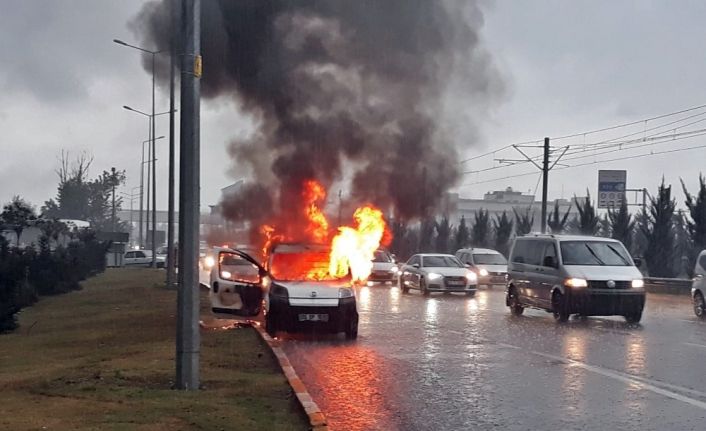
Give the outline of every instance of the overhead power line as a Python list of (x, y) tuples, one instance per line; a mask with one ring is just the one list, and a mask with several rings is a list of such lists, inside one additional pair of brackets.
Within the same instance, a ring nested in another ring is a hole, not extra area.
[[(652, 121), (701, 109), (706, 108), (706, 104), (668, 113), (643, 119), (624, 123), (602, 128), (550, 138), (553, 140), (557, 140), (589, 135), (635, 125), (640, 124), (645, 124)], [(509, 144), (481, 154), (464, 159), (459, 162), (461, 164), (484, 157), (489, 156), (516, 146), (521, 146), (541, 143), (543, 139), (528, 141)], [(679, 122), (692, 117), (687, 117), (674, 122)], [(706, 112), (694, 115), (695, 116), (706, 114)], [(643, 133), (647, 130), (645, 130), (636, 133)], [(659, 125), (652, 129), (660, 128)], [(632, 133), (626, 137), (632, 136)]]

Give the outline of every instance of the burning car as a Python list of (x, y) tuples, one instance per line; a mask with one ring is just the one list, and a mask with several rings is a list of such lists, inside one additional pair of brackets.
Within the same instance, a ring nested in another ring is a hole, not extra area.
[(358, 332), (358, 316), (355, 291), (352, 285), (350, 270), (345, 276), (332, 275), (330, 269), (330, 248), (326, 245), (281, 243), (272, 248), (267, 261), (267, 268), (270, 286), (265, 307), (265, 320), (267, 332), (273, 335), (278, 331), (315, 330), (324, 330), (335, 333), (344, 332), (347, 339), (356, 339)]

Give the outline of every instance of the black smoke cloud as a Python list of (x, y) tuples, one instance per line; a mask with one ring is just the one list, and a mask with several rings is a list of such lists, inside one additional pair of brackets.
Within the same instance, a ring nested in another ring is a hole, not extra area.
[[(480, 45), (478, 32), (484, 20), (479, 6), (473, 1), (448, 2), (435, 0), (246, 0), (230, 1), (202, 0), (202, 43), (203, 67), (202, 91), (203, 97), (232, 96), (258, 123), (257, 131), (250, 138), (232, 141), (228, 151), (237, 166), (247, 165), (253, 174), (253, 183), (223, 205), (225, 216), (256, 222), (279, 220), (280, 211), (298, 206), (303, 180), (314, 178), (328, 186), (342, 177), (344, 167), (350, 167), (352, 199), (392, 209), (397, 218), (412, 219), (425, 215), (460, 178), (458, 138), (442, 128), (444, 112), (443, 102), (454, 70), (473, 74), (460, 80), (468, 94), (456, 94), (475, 106), (491, 103), (502, 93), (490, 55)], [(168, 46), (169, 1), (147, 3), (132, 25), (144, 43), (157, 47)], [(256, 195), (265, 193), (270, 210), (257, 206), (247, 211)], [(468, 134), (462, 145), (472, 144), (476, 127), (472, 120), (463, 125)], [(161, 64), (159, 76), (166, 79), (166, 64)]]

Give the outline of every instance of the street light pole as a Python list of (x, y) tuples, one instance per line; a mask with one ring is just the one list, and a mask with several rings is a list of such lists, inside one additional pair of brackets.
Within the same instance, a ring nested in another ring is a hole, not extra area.
[(156, 52), (152, 52), (152, 103), (151, 126), (152, 150), (152, 236), (151, 234), (152, 252), (151, 267), (156, 269), (156, 160), (155, 129), (155, 62)]
[(175, 192), (174, 188), (175, 174), (174, 170), (175, 156), (175, 140), (174, 136), (175, 116), (175, 61), (177, 53), (176, 42), (176, 6), (177, 2), (173, 1), (170, 4), (170, 79), (169, 136), (168, 189), (167, 254), (167, 264), (166, 285), (169, 290), (174, 286), (175, 270), (174, 241), (174, 210), (175, 200), (174, 196)]
[(199, 241), (200, 165), (200, 144), (199, 140), (200, 118), (200, 87), (201, 67), (200, 44), (200, 0), (182, 0), (181, 33), (184, 37), (182, 46), (181, 89), (180, 141), (179, 228), (179, 259), (177, 307), (176, 368), (176, 388), (196, 391), (199, 387), (199, 363), (200, 345), (199, 322), (199, 305), (200, 293), (198, 275)]

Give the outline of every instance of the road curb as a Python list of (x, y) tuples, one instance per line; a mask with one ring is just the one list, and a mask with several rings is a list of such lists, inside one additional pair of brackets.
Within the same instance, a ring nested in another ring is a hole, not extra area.
[(261, 326), (258, 322), (251, 322), (251, 326), (256, 330), (261, 337), (270, 348), (277, 359), (282, 370), (297, 398), (300, 404), (308, 416), (312, 431), (325, 431), (329, 430), (324, 412), (318, 406), (314, 401), (303, 382), (297, 375), (286, 354), (280, 346), (278, 341), (272, 338)]

